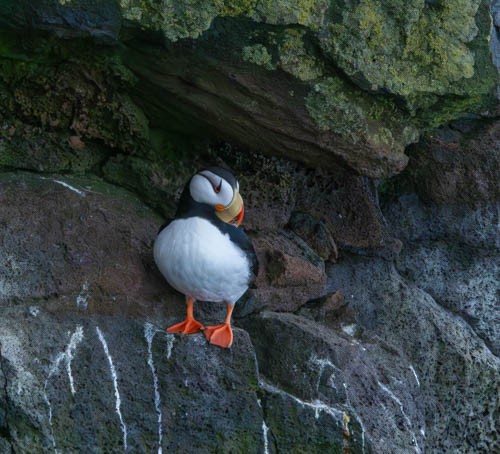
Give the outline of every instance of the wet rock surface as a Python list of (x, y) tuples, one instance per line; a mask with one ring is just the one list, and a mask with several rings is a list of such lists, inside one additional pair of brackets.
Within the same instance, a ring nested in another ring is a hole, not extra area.
[[(338, 262), (325, 264), (304, 242), (302, 249), (305, 276), (299, 265), (282, 258), (279, 274), (265, 261), (255, 288), (236, 307), (234, 347), (224, 350), (208, 345), (202, 334), (184, 337), (165, 334), (164, 327), (184, 317), (183, 297), (170, 289), (153, 266), (150, 251), (160, 219), (129, 193), (94, 179), (59, 177), (3, 173), (0, 186), (3, 208), (0, 221), (5, 227), (2, 243), (0, 349), (0, 439), (4, 447), (21, 452), (40, 452), (86, 450), (145, 452), (168, 450), (198, 452), (329, 452), (386, 452), (495, 451), (496, 397), (500, 366), (495, 350), (495, 307), (484, 303), (493, 300), (493, 268), (487, 266), (492, 255), (478, 255), (469, 268), (461, 266), (450, 276), (439, 238), (454, 237), (462, 248), (481, 247), (494, 230), (481, 229), (490, 212), (464, 213), (462, 226), (444, 222), (433, 224), (437, 213), (409, 196), (385, 208), (385, 214), (405, 242), (403, 250), (396, 263), (377, 257), (353, 255), (343, 250)], [(294, 239), (294, 246), (283, 244), (295, 237), (283, 230), (274, 233), (255, 231), (261, 242), (292, 257), (303, 240)], [(225, 310), (219, 305), (196, 304), (197, 316), (206, 323), (222, 319)], [(275, 303), (280, 284), (289, 295), (300, 294), (293, 282), (301, 284), (305, 292), (291, 306), (291, 299)], [(480, 266), (482, 281), (468, 287), (454, 285)], [(326, 294), (318, 299), (313, 288), (304, 284), (316, 276)], [(432, 279), (439, 268), (450, 278)], [(415, 216), (402, 219), (399, 214), (402, 208)]]
[[(2, 407), (6, 413), (3, 422), (9, 433), (7, 440), (16, 452), (90, 452), (98, 450), (105, 452), (154, 452), (161, 447), (165, 450), (200, 452), (261, 452), (264, 441), (262, 431), (262, 413), (257, 400), (257, 372), (253, 349), (247, 334), (239, 329), (235, 331), (235, 348), (228, 350), (210, 348), (202, 334), (179, 338), (166, 334), (164, 330), (146, 321), (82, 314), (52, 314), (40, 306), (36, 315), (20, 307), (3, 311), (1, 325), (2, 378), (5, 383)], [(15, 323), (20, 317), (26, 319), (23, 324)]]

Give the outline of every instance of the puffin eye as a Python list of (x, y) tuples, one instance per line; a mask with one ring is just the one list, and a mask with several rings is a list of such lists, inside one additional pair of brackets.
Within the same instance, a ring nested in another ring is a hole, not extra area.
[(220, 192), (222, 185), (222, 179), (221, 179), (218, 186), (216, 187), (214, 187), (215, 194), (216, 193), (220, 193)]

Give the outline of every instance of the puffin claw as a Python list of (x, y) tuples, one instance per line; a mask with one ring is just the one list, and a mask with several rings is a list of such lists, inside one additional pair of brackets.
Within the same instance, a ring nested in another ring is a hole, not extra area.
[(169, 333), (194, 334), (206, 328), (201, 324), (201, 323), (194, 319), (187, 318), (185, 321), (172, 325), (165, 330)]
[(233, 333), (230, 324), (226, 323), (219, 325), (206, 327), (204, 331), (205, 336), (210, 343), (218, 346), (224, 348), (228, 348), (232, 345), (233, 339)]

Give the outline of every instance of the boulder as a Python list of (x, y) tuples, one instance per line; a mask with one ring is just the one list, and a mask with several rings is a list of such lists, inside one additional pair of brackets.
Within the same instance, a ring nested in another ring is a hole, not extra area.
[[(264, 441), (262, 430), (263, 413), (258, 403), (256, 366), (252, 346), (247, 334), (240, 330), (235, 330), (235, 347), (229, 351), (210, 347), (202, 334), (177, 338), (149, 322), (115, 317), (84, 314), (52, 313), (45, 307), (39, 305), (35, 311), (21, 306), (2, 310), (0, 333), (1, 380), (4, 384), (1, 401), (3, 433), (13, 450), (23, 452), (60, 451), (151, 452), (159, 449), (196, 452), (262, 452)], [(203, 374), (199, 369), (203, 364)]]
[[(387, 441), (390, 437), (390, 452), (410, 453), (422, 450), (424, 446), (424, 409), (419, 397), (420, 389), (412, 371), (412, 366), (403, 355), (375, 340), (353, 338), (344, 333), (328, 329), (320, 324), (295, 315), (265, 312), (241, 322), (251, 335), (256, 349), (260, 372), (265, 379), (263, 389), (267, 392), (263, 401), (266, 420), (274, 436), (278, 451), (288, 451), (299, 452), (298, 446), (307, 450), (304, 440), (311, 439), (314, 445), (335, 437), (341, 439), (342, 430), (330, 432), (336, 427), (344, 427), (344, 449), (353, 452), (388, 452)], [(302, 403), (304, 409), (296, 415), (300, 426), (291, 431), (292, 438), (283, 423), (292, 426), (298, 424), (290, 413), (290, 407), (294, 400)], [(315, 412), (316, 424), (311, 417)]]

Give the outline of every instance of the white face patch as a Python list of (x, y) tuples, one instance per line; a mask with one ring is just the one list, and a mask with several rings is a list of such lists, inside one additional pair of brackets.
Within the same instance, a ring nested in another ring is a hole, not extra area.
[(228, 206), (231, 202), (234, 196), (234, 191), (230, 184), (225, 180), (212, 172), (205, 170), (195, 175), (192, 179), (190, 185), (190, 190), (191, 196), (196, 202), (208, 204), (213, 206), (217, 205)]

